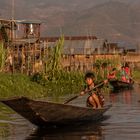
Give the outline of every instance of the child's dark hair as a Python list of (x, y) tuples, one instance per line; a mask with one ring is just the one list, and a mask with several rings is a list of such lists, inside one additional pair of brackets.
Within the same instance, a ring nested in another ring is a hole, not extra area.
[(129, 67), (129, 64), (127, 63), (125, 63), (125, 67)]
[(116, 68), (112, 68), (112, 71), (116, 71), (117, 69)]
[(85, 75), (85, 80), (88, 78), (94, 79), (95, 77), (94, 73), (92, 72), (87, 72)]

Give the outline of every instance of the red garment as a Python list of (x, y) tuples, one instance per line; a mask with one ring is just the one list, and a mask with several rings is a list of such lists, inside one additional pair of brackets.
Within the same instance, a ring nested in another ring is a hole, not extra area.
[(115, 73), (110, 73), (107, 78), (110, 79), (115, 79), (116, 77)]
[(129, 67), (125, 67), (125, 70), (126, 74), (130, 75), (130, 68)]

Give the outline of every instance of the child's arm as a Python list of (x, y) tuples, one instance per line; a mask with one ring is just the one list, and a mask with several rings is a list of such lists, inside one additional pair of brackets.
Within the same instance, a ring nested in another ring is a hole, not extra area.
[[(99, 84), (95, 84), (95, 88), (97, 85), (98, 87), (94, 90), (98, 91), (102, 88), (105, 87), (103, 86), (108, 84), (108, 79), (107, 79), (103, 81), (98, 83)], [(98, 85), (99, 85), (100, 86), (98, 86)]]
[(81, 91), (80, 95), (82, 96), (85, 95), (88, 91), (88, 89), (86, 87), (85, 89)]
[(80, 93), (81, 97), (82, 96), (86, 94), (88, 90), (87, 85), (84, 85), (83, 89)]

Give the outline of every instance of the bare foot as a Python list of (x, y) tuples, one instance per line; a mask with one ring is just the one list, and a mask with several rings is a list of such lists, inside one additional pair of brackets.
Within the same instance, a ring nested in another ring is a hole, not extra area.
[(99, 104), (98, 109), (101, 109), (103, 107), (100, 105)]

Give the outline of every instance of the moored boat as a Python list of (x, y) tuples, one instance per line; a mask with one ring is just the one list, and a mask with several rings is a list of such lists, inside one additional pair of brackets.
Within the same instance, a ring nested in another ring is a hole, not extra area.
[(0, 100), (0, 101), (6, 105), (11, 108), (19, 114), (25, 118), (33, 124), (37, 125), (38, 126), (52, 125), (61, 124), (66, 124), (81, 121), (87, 121), (89, 120), (96, 121), (102, 118), (104, 112), (105, 112), (112, 106), (110, 105), (100, 109), (94, 109), (87, 107), (81, 107), (72, 105), (56, 103), (43, 101), (35, 100), (30, 99), (26, 97), (16, 97), (14, 98), (4, 100)]
[(119, 80), (110, 80), (109, 82), (112, 87), (113, 87), (113, 91), (118, 91), (128, 89), (132, 89), (133, 87), (134, 81), (131, 80), (130, 83), (121, 81)]

